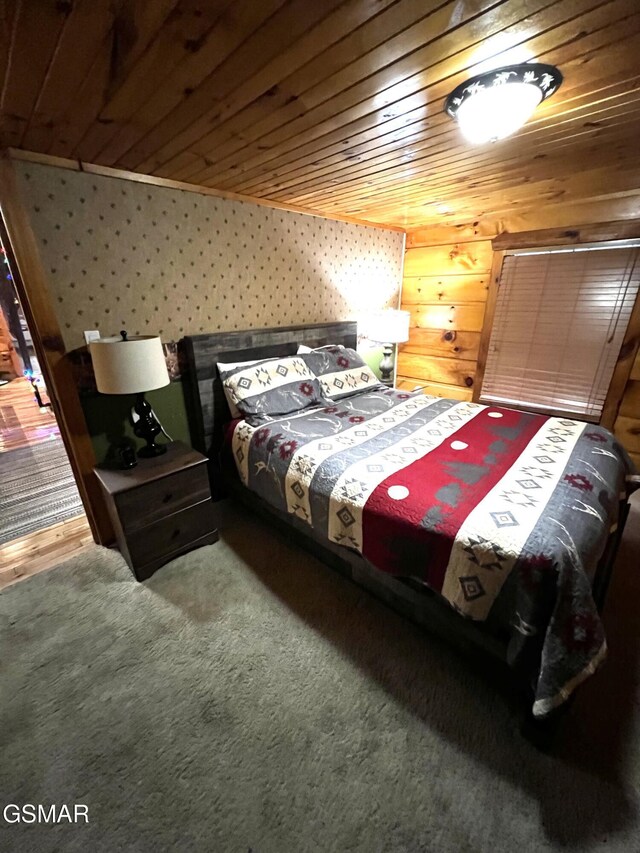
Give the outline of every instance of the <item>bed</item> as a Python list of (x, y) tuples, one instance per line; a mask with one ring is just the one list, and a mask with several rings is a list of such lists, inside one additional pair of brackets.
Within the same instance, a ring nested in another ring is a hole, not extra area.
[(334, 345), (356, 349), (356, 323), (336, 323), (194, 336), (184, 339), (194, 445), (209, 456), (213, 494), (229, 493), (291, 533), (296, 540), (407, 615), (464, 646), (471, 644), (507, 663), (529, 694), (532, 719), (551, 719), (584, 680), (594, 673), (606, 655), (606, 641), (600, 616), (614, 558), (628, 512), (628, 497), (637, 484), (626, 453), (606, 429), (566, 418), (550, 418), (507, 409), (401, 392), (377, 385), (268, 420), (232, 418), (217, 369), (218, 363), (293, 357), (300, 343), (314, 349)]

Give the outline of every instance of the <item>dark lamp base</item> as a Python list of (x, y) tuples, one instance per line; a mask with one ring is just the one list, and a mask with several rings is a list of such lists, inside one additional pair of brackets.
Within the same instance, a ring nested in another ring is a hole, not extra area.
[(155, 438), (161, 431), (161, 427), (154, 415), (151, 407), (144, 397), (144, 393), (137, 393), (135, 403), (133, 408), (137, 418), (134, 424), (134, 434), (138, 437), (143, 439), (147, 442), (146, 445), (138, 450), (138, 456), (142, 458), (154, 458), (166, 453), (166, 445), (159, 445), (155, 444)]
[(163, 444), (159, 445), (154, 443), (153, 444), (144, 446), (137, 451), (138, 458), (154, 458), (167, 452), (167, 445)]

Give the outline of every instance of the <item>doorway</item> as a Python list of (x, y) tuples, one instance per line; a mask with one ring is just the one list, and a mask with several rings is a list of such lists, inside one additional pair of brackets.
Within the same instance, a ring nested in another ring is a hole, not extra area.
[(2, 227), (0, 227), (0, 589), (20, 579), (56, 565), (93, 541), (87, 519), (47, 390), (46, 384), (15, 284), (16, 266), (12, 261), (11, 250)]

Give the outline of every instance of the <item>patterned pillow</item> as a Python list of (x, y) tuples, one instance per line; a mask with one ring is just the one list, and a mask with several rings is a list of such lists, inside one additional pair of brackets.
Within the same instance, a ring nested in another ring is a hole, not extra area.
[(299, 356), (295, 355), (277, 359), (264, 360), (250, 366), (244, 366), (228, 371), (220, 371), (225, 391), (241, 413), (246, 416), (265, 416), (286, 415), (306, 408), (311, 405), (324, 403), (318, 381), (311, 370)]
[[(256, 364), (265, 359), (254, 359), (249, 361), (239, 362), (218, 362), (217, 365), (221, 380), (224, 374), (228, 374), (236, 368), (247, 367)], [(229, 391), (223, 384), (223, 388), (232, 418), (235, 419), (239, 418), (243, 415), (238, 409), (233, 400)]]
[(318, 378), (323, 396), (328, 399), (335, 401), (365, 390), (372, 390), (381, 386), (381, 382), (356, 351), (342, 346), (333, 346), (315, 350), (311, 353), (302, 356), (307, 364)]

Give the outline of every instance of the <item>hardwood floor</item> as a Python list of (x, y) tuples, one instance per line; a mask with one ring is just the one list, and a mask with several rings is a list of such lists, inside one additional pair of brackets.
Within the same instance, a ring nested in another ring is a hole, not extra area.
[(0, 590), (20, 580), (54, 567), (87, 549), (96, 547), (85, 514), (76, 517), (12, 541), (0, 546)]
[[(51, 568), (95, 544), (86, 517), (83, 513), (76, 517), (0, 545), (0, 590), (15, 582)], [(54, 416), (49, 408), (40, 409), (34, 402), (32, 388), (28, 381), (22, 377), (0, 387), (0, 453), (8, 452), (23, 447), (54, 439), (60, 440), (60, 433)]]
[[(32, 387), (25, 377), (19, 377), (0, 387), (0, 452), (5, 452), (60, 436), (54, 413), (47, 407), (40, 409), (35, 403)], [(43, 400), (48, 400), (43, 392)]]

